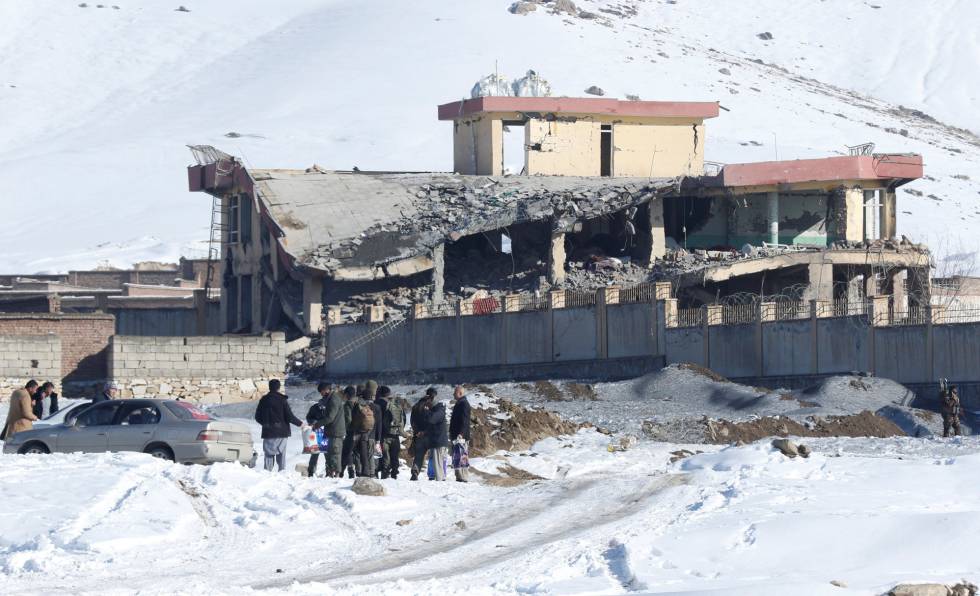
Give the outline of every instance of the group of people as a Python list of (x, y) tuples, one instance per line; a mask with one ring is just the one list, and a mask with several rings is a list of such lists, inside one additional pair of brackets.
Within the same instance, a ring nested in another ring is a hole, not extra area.
[(33, 423), (45, 417), (45, 399), (49, 402), (47, 413), (48, 417), (59, 411), (58, 394), (55, 390), (55, 385), (50, 381), (40, 384), (32, 378), (23, 388), (15, 390), (12, 395), (6, 420), (3, 428), (0, 432), (0, 440), (6, 440), (18, 432), (33, 429)]
[[(452, 448), (452, 464), (457, 482), (468, 482), (468, 447), (471, 435), (470, 426), (471, 407), (461, 386), (454, 387), (452, 411), (447, 425), (446, 404), (439, 400), (437, 390), (431, 386), (406, 416), (408, 402), (402, 397), (393, 395), (390, 388), (370, 379), (361, 385), (341, 388), (322, 381), (308, 398), (315, 401), (307, 413), (305, 422), (294, 415), (277, 379), (269, 382), (269, 393), (261, 398), (254, 417), (262, 428), (264, 467), (268, 471), (284, 469), (286, 443), (293, 426), (302, 427), (306, 424), (322, 437), (324, 444), (311, 454), (307, 469), (308, 476), (316, 476), (320, 454), (324, 456), (325, 476), (373, 477), (397, 479), (400, 470), (401, 440), (411, 438), (411, 480), (415, 481), (423, 471), (433, 480), (445, 480), (448, 452)], [(411, 433), (406, 431), (406, 422), (410, 425)]]

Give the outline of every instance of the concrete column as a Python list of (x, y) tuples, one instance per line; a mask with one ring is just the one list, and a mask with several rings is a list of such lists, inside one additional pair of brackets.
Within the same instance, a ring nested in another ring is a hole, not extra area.
[(808, 274), (809, 286), (807, 292), (806, 300), (833, 301), (833, 265), (829, 263), (818, 263), (808, 265)]
[(877, 209), (875, 205), (876, 194), (876, 190), (865, 190), (863, 196), (864, 213), (863, 240), (875, 240), (877, 237), (873, 228), (874, 220), (877, 215)]
[[(305, 334), (314, 334), (322, 332), (322, 278), (311, 276), (306, 276), (303, 282), (303, 308), (305, 329), (303, 330)], [(243, 288), (239, 291), (252, 291), (252, 288)], [(243, 316), (251, 316), (251, 313), (243, 313)]]
[(207, 311), (208, 303), (204, 288), (196, 289), (192, 292), (195, 310), (195, 323), (197, 335), (207, 335)]
[(707, 305), (706, 310), (707, 324), (712, 326), (724, 324), (724, 305), (718, 304)]
[(864, 238), (863, 234), (864, 216), (864, 192), (859, 186), (858, 188), (845, 189), (844, 202), (844, 221), (843, 240), (850, 242), (861, 242)]
[(863, 300), (864, 294), (863, 290), (864, 276), (860, 274), (855, 274), (848, 280), (847, 293), (848, 314), (858, 314), (858, 309)]
[(433, 304), (442, 304), (444, 300), (444, 279), (445, 261), (444, 257), (445, 249), (445, 244), (440, 244), (432, 249), (433, 270), (432, 273), (432, 292), (431, 299)]
[(661, 300), (664, 304), (664, 327), (671, 328), (677, 327), (678, 307), (677, 299), (671, 298)]
[(871, 311), (873, 326), (889, 326), (891, 322), (889, 308), (889, 296), (876, 296), (871, 299)]
[(672, 286), (671, 282), (667, 281), (662, 281), (654, 283), (655, 299), (658, 300), (667, 300), (671, 298)]
[(897, 313), (908, 313), (908, 303), (905, 283), (908, 276), (908, 269), (901, 269), (890, 273), (890, 281), (892, 288), (892, 299), (893, 311)]
[(768, 192), (767, 196), (768, 218), (769, 242), (776, 245), (779, 241), (779, 196), (778, 192)]
[(565, 234), (562, 232), (552, 232), (550, 240), (548, 267), (549, 282), (553, 284), (559, 284), (564, 282), (565, 278), (565, 264), (566, 260), (565, 245)]
[(651, 248), (648, 262), (652, 263), (657, 259), (663, 258), (666, 254), (666, 242), (664, 218), (664, 203), (662, 198), (654, 198), (648, 203), (650, 232), (651, 236)]
[(897, 228), (896, 209), (896, 192), (883, 189), (881, 193), (879, 212), (879, 237), (882, 239), (891, 239), (895, 237)]
[[(600, 288), (597, 292), (597, 297), (595, 310), (596, 338), (596, 352), (598, 358), (603, 359), (608, 357), (608, 339), (607, 308), (611, 288)], [(618, 302), (618, 288), (615, 288), (615, 295)]]
[(878, 295), (878, 286), (876, 277), (873, 271), (869, 268), (867, 272), (864, 276), (865, 296), (869, 300)]

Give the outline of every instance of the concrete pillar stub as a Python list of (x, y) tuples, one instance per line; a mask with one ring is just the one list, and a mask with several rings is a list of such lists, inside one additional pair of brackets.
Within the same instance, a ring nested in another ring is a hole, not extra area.
[(779, 244), (779, 192), (767, 192), (767, 217), (769, 236), (769, 242), (772, 244)]
[(370, 305), (363, 308), (363, 321), (369, 323), (376, 323), (384, 321), (385, 309), (384, 305)]
[(764, 322), (776, 321), (777, 309), (775, 301), (764, 301), (759, 304), (760, 312), (760, 319)]
[(833, 301), (823, 300), (814, 300), (813, 303), (815, 310), (815, 316), (818, 318), (828, 318), (834, 316)]
[(553, 290), (549, 292), (549, 307), (552, 309), (556, 309), (565, 308), (565, 303), (566, 303), (564, 290)]
[(870, 300), (871, 299), (879, 294), (878, 289), (878, 284), (877, 279), (873, 271), (869, 270), (864, 276), (865, 293), (865, 297)]
[(664, 307), (665, 327), (671, 327), (669, 328), (677, 327), (678, 323), (678, 306), (677, 299), (671, 298), (663, 299)]
[(808, 276), (809, 284), (806, 299), (811, 300), (833, 301), (833, 265), (829, 263), (817, 263), (808, 265)]
[(427, 312), (426, 305), (418, 303), (413, 304), (412, 319), (421, 319), (426, 318)]
[[(318, 277), (306, 276), (303, 282), (303, 304), (304, 322), (306, 327), (303, 331), (307, 334), (315, 334), (321, 332), (323, 327), (322, 313), (322, 279)], [(242, 316), (251, 316), (251, 313), (242, 313)], [(241, 291), (252, 291), (250, 287)]]
[(667, 300), (671, 298), (672, 286), (671, 282), (667, 281), (662, 281), (658, 282), (655, 282), (654, 286), (655, 296), (656, 300)]
[(713, 304), (711, 305), (707, 305), (706, 309), (707, 325), (722, 325), (724, 322), (724, 305), (718, 304)]
[(947, 323), (947, 305), (935, 305), (931, 307), (931, 319), (933, 324), (943, 324)]
[(848, 280), (847, 291), (847, 301), (849, 314), (855, 314), (860, 309), (859, 305), (863, 302), (864, 296), (863, 283), (864, 285), (864, 275), (858, 274), (853, 276)]
[[(327, 325), (338, 325), (342, 323), (342, 319), (341, 310), (339, 307), (330, 307), (327, 312)], [(415, 304), (415, 308), (418, 308), (420, 305)]]
[(565, 264), (566, 260), (565, 245), (565, 234), (562, 232), (552, 232), (549, 247), (548, 272), (550, 283), (555, 284), (563, 283), (565, 279)]
[(901, 313), (908, 313), (908, 308), (906, 286), (906, 280), (908, 276), (908, 269), (900, 269), (890, 273), (892, 292), (892, 297), (893, 311)]
[(520, 302), (521, 296), (518, 294), (509, 294), (504, 296), (504, 312), (518, 312), (520, 309)]
[(612, 304), (620, 304), (620, 294), (621, 288), (617, 286), (608, 286), (600, 289), (601, 293), (599, 297), (603, 300), (603, 303), (607, 305)]
[(871, 312), (873, 324), (875, 326), (889, 326), (891, 322), (890, 319), (889, 296), (874, 296), (871, 300)]

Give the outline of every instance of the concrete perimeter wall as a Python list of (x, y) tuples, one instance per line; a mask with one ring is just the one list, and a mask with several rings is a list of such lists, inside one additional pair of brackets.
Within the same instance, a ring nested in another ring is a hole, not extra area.
[(283, 379), (285, 363), (285, 336), (281, 333), (273, 333), (268, 336), (199, 336), (177, 337), (116, 336), (112, 338), (109, 363), (110, 377), (121, 385), (121, 397), (159, 396), (164, 397), (180, 397), (204, 403), (215, 403), (257, 399), (268, 390), (268, 381), (273, 378)]
[[(791, 378), (814, 378), (860, 371), (911, 385), (934, 384), (940, 376), (961, 384), (980, 384), (980, 322), (883, 326), (872, 326), (867, 316), (819, 317), (815, 308), (808, 318), (685, 327), (666, 327), (663, 303), (627, 303), (411, 320), (343, 357), (327, 359), (327, 375), (342, 377), (372, 373), (412, 374), (429, 372), (447, 375), (454, 371), (539, 365), (543, 375), (555, 363), (575, 362), (581, 370), (599, 371), (603, 362), (611, 364), (618, 359), (649, 358), (641, 362), (696, 363), (733, 379), (773, 379), (775, 384)], [(330, 325), (327, 330), (327, 348), (335, 350), (371, 331), (377, 324)]]
[(23, 387), (29, 379), (34, 379), (41, 383), (48, 381), (55, 383), (60, 392), (62, 351), (60, 338), (53, 335), (31, 336), (20, 336), (9, 335), (0, 337), (0, 399), (6, 400), (14, 389)]
[[(657, 305), (649, 303), (628, 303), (467, 316), (430, 318), (409, 320), (377, 339), (340, 358), (327, 358), (327, 374), (340, 376), (357, 374), (447, 370), (490, 366), (495, 367), (653, 357), (661, 353), (657, 346)], [(361, 323), (329, 326), (326, 331), (327, 348), (336, 350), (366, 334), (379, 325)]]

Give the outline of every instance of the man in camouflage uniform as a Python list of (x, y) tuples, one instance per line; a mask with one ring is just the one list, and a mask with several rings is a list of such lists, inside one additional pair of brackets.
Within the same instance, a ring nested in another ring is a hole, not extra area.
[(943, 437), (949, 437), (952, 429), (954, 437), (961, 434), (960, 428), (961, 406), (956, 386), (952, 385), (941, 394), (941, 412), (943, 420)]

